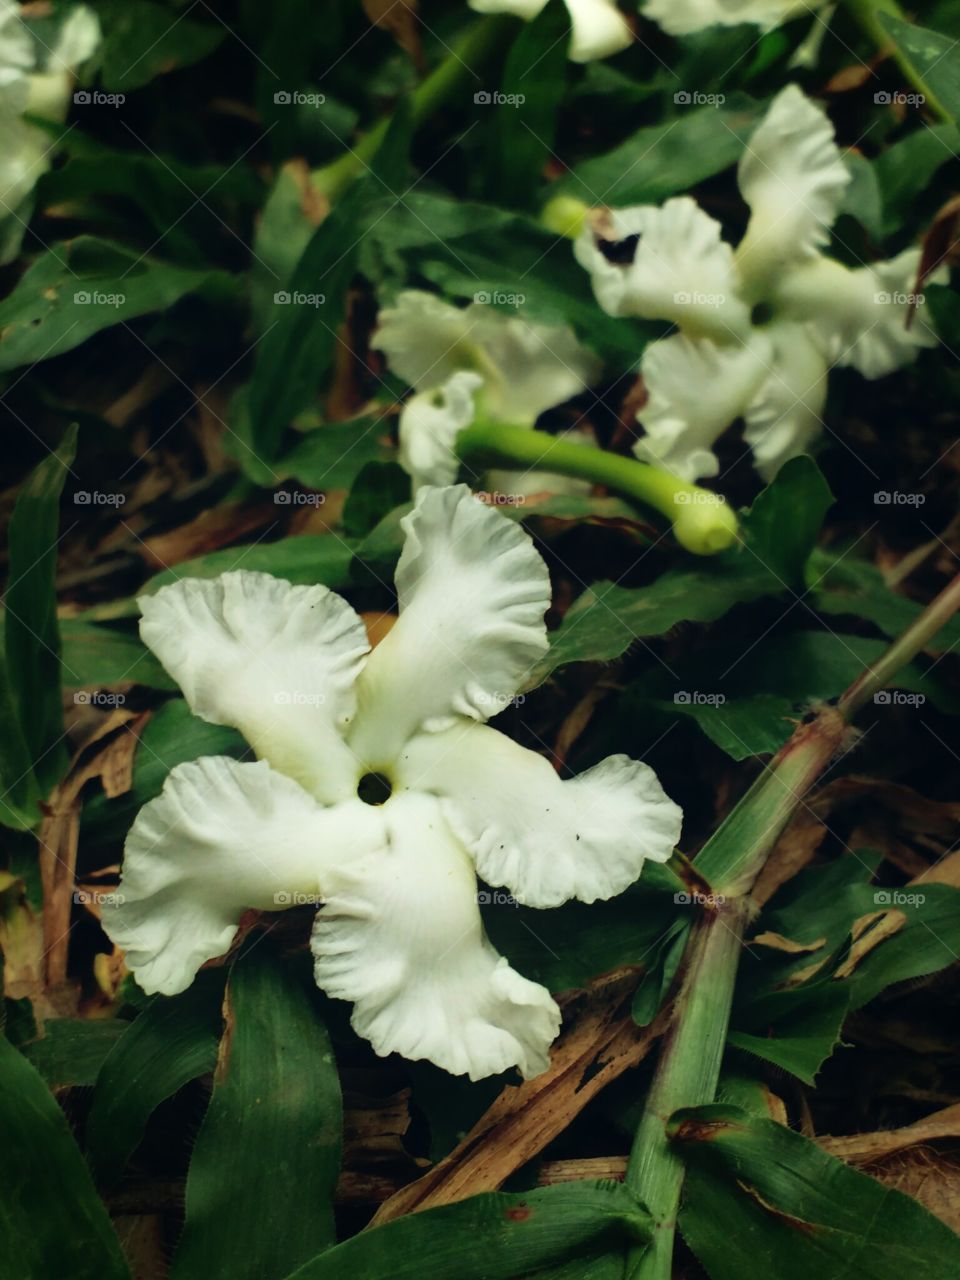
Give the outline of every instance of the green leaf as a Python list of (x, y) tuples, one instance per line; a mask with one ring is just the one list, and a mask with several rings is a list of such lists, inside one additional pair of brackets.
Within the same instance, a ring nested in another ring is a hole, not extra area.
[(275, 469), (285, 477), (291, 477), (312, 488), (323, 490), (349, 488), (361, 470), (370, 462), (387, 460), (395, 451), (383, 442), (389, 428), (378, 418), (367, 417), (348, 422), (324, 425), (305, 433), (282, 459), (275, 464)]
[(128, 1023), (114, 1019), (89, 1019), (62, 1018), (46, 1020), (43, 1024), (41, 1037), (27, 1041), (18, 1047), (52, 1089), (69, 1086), (93, 1086), (104, 1061), (128, 1027)]
[(960, 145), (960, 135), (954, 126), (947, 124), (927, 125), (885, 149), (873, 163), (883, 203), (882, 238), (889, 237), (916, 218), (918, 201), (922, 198), (935, 174), (946, 164), (953, 160)]
[(913, 62), (925, 83), (955, 119), (960, 119), (960, 50), (956, 39), (908, 22), (890, 12), (881, 10), (876, 14), (880, 23), (890, 35), (895, 45)]
[(72, 619), (63, 619), (60, 624), (64, 683), (78, 688), (132, 682), (163, 690), (175, 690), (179, 688), (154, 656), (136, 636), (114, 628), (99, 626)]
[(200, 61), (215, 49), (227, 35), (227, 27), (220, 23), (198, 23), (187, 16), (188, 10), (179, 14), (169, 6), (146, 0), (97, 0), (96, 8), (102, 22), (103, 36), (101, 74), (104, 88), (110, 92), (130, 91), (141, 87), (160, 75)]
[(737, 1107), (709, 1106), (674, 1113), (668, 1128), (688, 1164), (680, 1226), (685, 1240), (714, 1280), (743, 1280), (774, 1276), (779, 1280), (807, 1280), (813, 1275), (874, 1280), (938, 1280), (960, 1273), (960, 1238), (912, 1198), (886, 1186), (822, 1151), (814, 1142), (769, 1119), (753, 1118)]
[(240, 441), (231, 446), (236, 458), (254, 479), (262, 483), (269, 462), (277, 456), (285, 433), (298, 413), (310, 404), (331, 370), (339, 341), (338, 330), (346, 315), (347, 291), (357, 267), (360, 245), (377, 201), (394, 190), (406, 163), (410, 125), (405, 112), (399, 110), (393, 118), (385, 140), (367, 172), (352, 185), (313, 234), (285, 287), (276, 296), (284, 300), (274, 307), (275, 314), (258, 347), (251, 382), (234, 404), (235, 428)]
[(742, 518), (742, 545), (710, 560), (709, 565), (671, 569), (644, 588), (627, 588), (603, 581), (583, 592), (551, 637), (551, 649), (534, 674), (534, 682), (541, 682), (551, 671), (571, 661), (607, 661), (621, 656), (637, 638), (662, 635), (680, 622), (712, 622), (728, 612), (734, 605), (801, 585), (805, 566), (833, 497), (813, 460), (802, 456), (787, 463)]
[(569, 12), (563, 0), (549, 0), (533, 20), (525, 24), (508, 52), (501, 80), (500, 91), (508, 100), (496, 106), (495, 150), (488, 171), (494, 181), (498, 198), (508, 205), (530, 204), (537, 194), (536, 176), (541, 172), (553, 148), (559, 110), (566, 88), (570, 26)]
[[(813, 602), (819, 612), (831, 615), (850, 615), (868, 620), (886, 635), (896, 637), (909, 627), (923, 610), (921, 605), (890, 588), (880, 570), (870, 563), (852, 556), (818, 548), (810, 559), (808, 576), (812, 584)], [(948, 649), (960, 642), (960, 619), (952, 618), (928, 647), (933, 653)]]
[(948, 885), (923, 884), (902, 890), (874, 890), (872, 908), (876, 911), (890, 909), (902, 912), (904, 919), (901, 927), (874, 947), (856, 967), (850, 978), (851, 1008), (859, 1008), (892, 984), (924, 977), (948, 967), (955, 962), (960, 951), (960, 890)]
[[(66, 751), (62, 743), (63, 729), (59, 634), (56, 613), (56, 575), (59, 538), (59, 505), (64, 483), (76, 452), (77, 429), (70, 428), (59, 445), (29, 476), (19, 492), (9, 527), (10, 552), (8, 586), (4, 600), (5, 667), (21, 732), (41, 791), (46, 793), (62, 774), (66, 764)], [(13, 747), (14, 759), (19, 753), (19, 741)]]
[(513, 1280), (532, 1275), (542, 1268), (607, 1249), (619, 1243), (645, 1241), (649, 1236), (649, 1217), (624, 1187), (617, 1184), (576, 1182), (517, 1194), (491, 1193), (410, 1215), (355, 1236), (303, 1266), (289, 1280), (419, 1280)]
[(90, 236), (79, 236), (72, 240), (58, 243), (39, 256), (0, 305), (0, 372), (51, 358), (76, 347), (100, 331), (146, 313), (165, 309), (187, 294), (207, 289), (233, 287), (232, 277), (223, 272), (182, 268), (147, 257), (136, 251)]
[(211, 1099), (193, 1151), (187, 1182), (185, 1227), (171, 1271), (171, 1280), (223, 1274), (242, 1280), (278, 1280), (334, 1242), (333, 1196), (339, 1171), (342, 1115), (339, 1083), (330, 1042), (318, 1015), (312, 978), (281, 964), (260, 938), (235, 962), (229, 977), (225, 1007), (226, 1022)]
[(352, 538), (364, 538), (386, 514), (409, 501), (411, 483), (410, 478), (396, 462), (370, 461), (359, 473), (351, 489), (344, 507), (342, 521), (345, 532)]
[(239, 759), (250, 752), (242, 736), (234, 729), (208, 723), (192, 715), (184, 700), (178, 698), (166, 703), (155, 712), (142, 731), (134, 762), (131, 789), (120, 796), (109, 799), (100, 791), (84, 803), (81, 820), (81, 837), (84, 842), (99, 843), (122, 840), (141, 806), (159, 795), (167, 775), (178, 764), (209, 755), (228, 755)]
[(678, 118), (642, 128), (611, 151), (583, 162), (551, 188), (549, 193), (574, 196), (592, 205), (624, 206), (643, 203), (658, 204), (670, 196), (686, 191), (737, 162), (764, 109), (745, 95), (733, 95), (724, 106), (686, 107)]
[(105, 1060), (97, 1078), (86, 1129), (87, 1157), (98, 1179), (109, 1184), (118, 1178), (143, 1135), (148, 1119), (158, 1105), (191, 1080), (212, 1070), (217, 1060), (217, 1046), (222, 1024), (221, 1007), (224, 984), (224, 970), (201, 971), (190, 988), (175, 997), (156, 996), (128, 1027)]
[(14, 700), (13, 689), (6, 671), (5, 656), (0, 651), (0, 823), (16, 830), (26, 831), (34, 827), (41, 817), (38, 802), (42, 796), (34, 771), (32, 755), (26, 740)]
[(129, 1273), (105, 1209), (99, 1198), (62, 1112), (35, 1068), (5, 1039), (0, 1036), (0, 1183), (4, 1187), (0, 1203), (0, 1254), (11, 1277), (68, 1277), (72, 1280), (129, 1280)]
[(728, 1045), (749, 1052), (790, 1072), (812, 1087), (819, 1070), (839, 1042), (841, 1028), (849, 1007), (850, 993), (842, 984), (825, 980), (785, 991), (773, 992), (752, 1002), (747, 1010), (741, 1012), (727, 1038)]

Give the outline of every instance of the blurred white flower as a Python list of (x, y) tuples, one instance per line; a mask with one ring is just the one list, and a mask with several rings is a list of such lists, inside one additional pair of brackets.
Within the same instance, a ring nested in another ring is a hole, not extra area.
[[(914, 360), (918, 348), (936, 346), (937, 338), (914, 291), (921, 250), (910, 248), (891, 260), (851, 269), (823, 255), (849, 179), (827, 115), (792, 84), (777, 95), (746, 146), (738, 168), (739, 189), (751, 212), (746, 232), (736, 251), (722, 239), (722, 227), (689, 197), (672, 198), (663, 205), (596, 211), (575, 244), (578, 261), (590, 272), (597, 300), (609, 314), (672, 321), (679, 331), (647, 346), (640, 365), (649, 398), (637, 415), (647, 434), (637, 443), (636, 453), (687, 480), (716, 475), (719, 467), (712, 445), (741, 416), (758, 471), (769, 479), (786, 460), (805, 451), (820, 432), (830, 366), (850, 366), (874, 380)], [(939, 283), (947, 274), (942, 269), (932, 279)]]
[(640, 10), (643, 16), (657, 23), (668, 34), (679, 36), (694, 33), (715, 25), (730, 26), (753, 24), (765, 30), (771, 30), (792, 18), (807, 14), (814, 14), (828, 6), (832, 0), (647, 0)]
[(103, 909), (103, 923), (145, 991), (173, 994), (189, 986), (201, 964), (227, 951), (243, 911), (322, 902), (311, 937), (317, 984), (329, 994), (353, 1002), (353, 1026), (382, 1055), (397, 1052), (476, 1079), (517, 1067), (526, 1078), (544, 1070), (561, 1015), (547, 990), (519, 975), (488, 941), (479, 915), (477, 875), (534, 908), (609, 898), (636, 880), (646, 859), (665, 861), (679, 838), (681, 814), (647, 765), (612, 755), (572, 781), (561, 781), (548, 761), (483, 723), (509, 703), (548, 646), (543, 616), (551, 595), (547, 567), (524, 530), (475, 498), (466, 486), (424, 489), (403, 524), (407, 536), (396, 574), (400, 618), (371, 654), (362, 620), (344, 600), (323, 586), (294, 586), (263, 573), (233, 572), (211, 581), (185, 579), (141, 600), (141, 636), (180, 685), (195, 715), (240, 729), (260, 759), (252, 764), (215, 756), (173, 768), (160, 796), (141, 809), (126, 842), (121, 890)]
[[(416, 393), (405, 402), (399, 423), (400, 463), (412, 478), (415, 492), (420, 486), (449, 484), (456, 478), (459, 462), (453, 446), (457, 435), (481, 413), (485, 419), (532, 428), (540, 414), (581, 392), (600, 375), (600, 361), (580, 343), (568, 326), (531, 323), (478, 300), (462, 310), (425, 291), (401, 291), (393, 307), (382, 310), (371, 345), (384, 352), (391, 370), (413, 386)], [(555, 492), (567, 489), (570, 483), (531, 472), (524, 481)]]
[[(633, 34), (624, 14), (619, 9), (615, 0), (565, 0), (571, 20), (570, 59), (577, 62), (585, 62), (610, 56), (629, 46), (633, 39)], [(537, 16), (545, 7), (547, 0), (469, 0), (470, 7), (480, 13), (508, 13), (528, 21)]]
[(29, 200), (37, 180), (49, 168), (57, 143), (56, 136), (22, 118), (25, 113), (58, 124), (65, 121), (77, 68), (93, 54), (100, 41), (100, 27), (94, 12), (82, 4), (69, 11), (60, 25), (53, 45), (44, 45), (23, 20), (17, 0), (0, 0), (0, 263), (6, 263), (16, 255), (30, 215)]

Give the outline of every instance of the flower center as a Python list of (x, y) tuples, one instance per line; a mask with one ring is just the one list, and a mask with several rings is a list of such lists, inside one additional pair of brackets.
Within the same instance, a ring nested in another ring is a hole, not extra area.
[(755, 326), (761, 326), (767, 324), (773, 319), (774, 311), (772, 306), (767, 302), (761, 301), (754, 305), (751, 312), (751, 323)]
[(357, 795), (364, 803), (375, 806), (384, 804), (390, 797), (393, 789), (391, 781), (385, 774), (374, 772), (365, 774), (360, 780), (357, 789)]

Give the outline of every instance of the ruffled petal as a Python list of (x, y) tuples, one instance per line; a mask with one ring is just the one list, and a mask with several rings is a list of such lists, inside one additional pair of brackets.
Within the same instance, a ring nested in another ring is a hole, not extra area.
[(174, 994), (187, 988), (201, 965), (227, 951), (244, 909), (274, 910), (319, 900), (325, 870), (341, 861), (371, 855), (383, 849), (383, 823), (378, 810), (357, 800), (325, 810), (294, 781), (272, 770), (266, 762), (240, 763), (226, 757), (209, 757), (173, 768), (160, 795), (141, 809), (126, 840), (122, 879), (117, 893), (103, 904), (102, 923), (109, 937), (125, 951), (125, 961), (146, 993)]
[(400, 416), (398, 460), (405, 471), (411, 476), (415, 493), (424, 485), (448, 485), (455, 481), (460, 466), (454, 447), (456, 436), (473, 421), (474, 414), (474, 394), (484, 381), (479, 375), (468, 372), (454, 373), (438, 390), (414, 394), (405, 404)]
[(589, 220), (575, 243), (576, 260), (589, 272), (599, 305), (612, 316), (631, 316), (672, 321), (689, 334), (710, 334), (724, 341), (745, 332), (749, 324), (749, 310), (740, 297), (732, 249), (721, 237), (721, 226), (688, 197), (677, 197), (660, 206), (642, 206), (598, 212)]
[(436, 800), (426, 796), (396, 795), (381, 810), (389, 835), (388, 852), (346, 860), (329, 882), (323, 909), (317, 916), (311, 943), (317, 984), (330, 995), (354, 1002), (352, 1025), (382, 1057), (394, 1051), (411, 1060), (428, 1059), (445, 1070), (477, 1080), (516, 1067), (526, 1079), (548, 1067), (548, 1049), (560, 1026), (559, 1010), (546, 990), (517, 973), (486, 939), (479, 914), (476, 878), (470, 858), (452, 835)]
[(737, 250), (737, 265), (749, 296), (753, 299), (766, 298), (786, 265), (814, 256), (826, 243), (850, 177), (835, 141), (833, 126), (822, 108), (807, 98), (796, 85), (788, 85), (775, 97), (764, 119), (748, 141), (737, 170), (741, 193), (752, 211), (747, 231)]
[(646, 859), (661, 862), (669, 858), (680, 836), (682, 810), (666, 796), (651, 767), (622, 755), (611, 756), (572, 780), (562, 781), (547, 760), (490, 727), (460, 723), (439, 734), (414, 736), (403, 751), (397, 771), (399, 785), (442, 796), (444, 814), (455, 832), (473, 853), (480, 876), (492, 885), (507, 887), (520, 903), (539, 908), (554, 907), (574, 897), (589, 903), (619, 894), (638, 878)]
[(429, 729), (445, 727), (456, 715), (482, 720), (494, 715), (510, 698), (548, 647), (543, 617), (550, 600), (549, 573), (527, 532), (506, 517), (477, 499), (465, 485), (422, 489), (413, 510), (401, 522), (407, 538), (395, 573), (400, 609), (398, 621), (372, 653), (358, 681), (358, 711), (348, 741), (371, 770), (387, 770), (410, 735), (425, 725)]
[(541, 413), (579, 393), (600, 375), (600, 362), (578, 341), (570, 326), (533, 323), (497, 310), (486, 302), (476, 302), (462, 310), (429, 293), (410, 289), (399, 294), (393, 307), (382, 309), (371, 345), (385, 353), (391, 369), (419, 391), (430, 391), (447, 384), (454, 374), (465, 371), (481, 375), (483, 382), (483, 407), (485, 414), (517, 424), (532, 424)]
[[(624, 15), (613, 0), (566, 0), (572, 27), (569, 55), (572, 61), (585, 62), (610, 56), (629, 46), (633, 38), (631, 29)], [(545, 6), (547, 0), (470, 0), (470, 7), (480, 13), (509, 13), (527, 20), (537, 16)]]
[(756, 469), (767, 480), (771, 480), (784, 462), (806, 451), (822, 431), (822, 414), (827, 394), (829, 365), (822, 347), (809, 327), (799, 323), (779, 322), (767, 327), (773, 354), (770, 372), (755, 401), (745, 413), (744, 440), (752, 446)]
[[(855, 270), (820, 256), (788, 273), (781, 282), (776, 299), (779, 312), (797, 319), (809, 321), (815, 329), (831, 363), (853, 367), (869, 379), (879, 378), (913, 361), (919, 349), (934, 346), (939, 342), (922, 300), (914, 311), (915, 283), (920, 261), (920, 249), (910, 248), (893, 259)], [(947, 268), (939, 268), (929, 282), (942, 283), (948, 279)]]
[(326, 803), (353, 795), (362, 770), (342, 736), (356, 708), (355, 683), (369, 646), (362, 620), (344, 600), (325, 587), (296, 585), (264, 573), (237, 570), (211, 580), (183, 579), (137, 601), (142, 609), (141, 637), (180, 686), (193, 712), (206, 721), (238, 728), (259, 755)]
[(743, 416), (769, 372), (771, 357), (768, 341), (762, 333), (756, 330), (746, 344), (720, 345), (707, 338), (696, 340), (677, 334), (648, 346), (640, 364), (649, 399), (636, 415), (647, 433), (635, 445), (637, 457), (653, 462), (689, 482), (718, 474), (719, 464), (712, 447), (716, 441), (737, 418)]
[(793, 16), (815, 10), (818, 6), (802, 0), (648, 0), (641, 10), (643, 16), (656, 23), (669, 34), (676, 36), (691, 34), (716, 25), (729, 26), (752, 24), (767, 30), (780, 25)]
[(20, 4), (7, 0), (0, 3), (0, 65), (5, 69), (29, 70), (34, 66), (36, 57), (34, 41), (22, 20)]

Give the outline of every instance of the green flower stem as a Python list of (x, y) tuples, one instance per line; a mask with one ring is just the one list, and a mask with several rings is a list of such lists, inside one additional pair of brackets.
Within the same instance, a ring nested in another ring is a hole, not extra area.
[(960, 606), (959, 574), (870, 668), (855, 681), (834, 706), (822, 705), (803, 723), (706, 844), (692, 866), (710, 890), (701, 919), (694, 925), (682, 964), (680, 982), (664, 1044), (630, 1156), (626, 1184), (652, 1212), (656, 1227), (651, 1247), (632, 1253), (627, 1280), (671, 1280), (676, 1222), (683, 1180), (683, 1165), (666, 1136), (666, 1121), (675, 1109), (713, 1102), (720, 1070), (745, 926), (751, 916), (751, 891), (778, 838), (812, 786), (840, 751), (852, 741), (851, 718), (905, 665), (922, 652)]
[(880, 21), (880, 15), (885, 13), (905, 21), (909, 20), (896, 0), (844, 0), (846, 8), (864, 32), (874, 43), (879, 51), (891, 54), (908, 82), (923, 96), (925, 102), (944, 122), (956, 124), (954, 117), (924, 81), (922, 74), (910, 56), (897, 45)]
[(729, 547), (737, 539), (737, 517), (721, 496), (681, 480), (663, 470), (611, 452), (561, 440), (546, 433), (507, 424), (480, 421), (460, 432), (454, 444), (459, 458), (480, 464), (532, 468), (601, 484), (657, 510), (670, 520), (678, 543), (697, 555), (713, 555)]
[[(467, 28), (443, 60), (414, 91), (411, 98), (411, 113), (414, 127), (418, 126), (458, 93), (472, 91), (478, 74), (498, 51), (506, 46), (510, 29), (516, 26), (516, 20), (506, 15), (496, 15), (479, 20)], [(315, 187), (330, 200), (336, 199), (368, 166), (382, 143), (389, 127), (390, 119), (387, 115), (357, 141), (355, 145), (336, 160), (312, 172), (311, 179)]]

